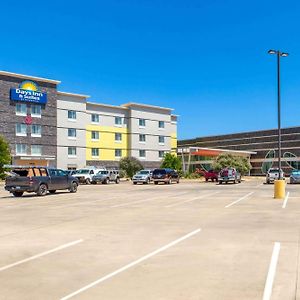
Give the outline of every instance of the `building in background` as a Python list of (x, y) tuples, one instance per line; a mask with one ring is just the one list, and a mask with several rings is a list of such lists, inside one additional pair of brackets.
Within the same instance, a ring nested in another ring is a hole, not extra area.
[[(248, 155), (252, 166), (251, 175), (264, 175), (270, 167), (277, 167), (278, 153), (278, 130), (268, 130), (231, 134), (190, 139), (188, 140), (183, 140), (178, 142), (178, 150), (180, 153), (184, 152), (186, 157), (189, 157), (185, 149), (198, 147), (199, 149), (204, 148), (208, 150), (215, 150), (221, 152), (229, 152), (236, 153), (241, 152), (243, 156)], [(300, 169), (300, 127), (282, 128), (282, 166), (284, 173), (289, 174), (294, 169)], [(197, 155), (197, 151), (191, 150), (196, 153), (190, 158), (191, 166), (204, 166), (204, 169), (208, 167), (207, 162), (212, 161), (214, 155), (205, 155), (205, 152), (201, 155)]]
[(60, 81), (0, 71), (0, 117), (2, 121), (0, 127), (0, 133), (8, 140), (11, 150), (13, 164), (55, 166), (65, 169), (76, 169), (88, 166), (96, 166), (117, 167), (122, 157), (132, 156), (141, 160), (145, 167), (158, 167), (163, 157), (166, 152), (177, 153), (177, 116), (172, 114), (172, 109), (157, 106), (135, 103), (129, 103), (119, 106), (95, 103), (88, 101), (89, 96), (80, 94), (61, 92), (56, 89)]

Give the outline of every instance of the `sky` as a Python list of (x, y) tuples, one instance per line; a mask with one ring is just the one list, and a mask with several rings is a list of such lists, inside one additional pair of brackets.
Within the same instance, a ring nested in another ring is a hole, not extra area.
[(62, 80), (58, 90), (91, 95), (90, 101), (117, 105), (129, 102), (137, 102), (174, 108), (173, 113), (179, 115), (178, 138), (182, 139), (230, 133), (277, 128), (277, 85), (276, 57), (266, 54), (269, 49), (278, 49), (291, 54), (281, 60), (282, 122), (283, 127), (300, 126), (300, 17), (300, 1), (248, 1), (220, 0), (200, 1), (157, 0), (61, 1), (15, 1), (1, 2), (0, 24), (1, 28), (0, 59), (0, 70)]

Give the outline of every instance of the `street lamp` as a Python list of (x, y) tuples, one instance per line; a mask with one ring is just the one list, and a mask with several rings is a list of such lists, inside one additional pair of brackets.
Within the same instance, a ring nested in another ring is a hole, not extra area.
[(283, 179), (282, 178), (281, 169), (281, 108), (280, 89), (280, 57), (286, 57), (290, 54), (283, 52), (282, 52), (279, 50), (270, 50), (269, 49), (268, 54), (276, 54), (277, 56), (277, 86), (278, 106), (278, 160), (279, 176), (279, 180)]

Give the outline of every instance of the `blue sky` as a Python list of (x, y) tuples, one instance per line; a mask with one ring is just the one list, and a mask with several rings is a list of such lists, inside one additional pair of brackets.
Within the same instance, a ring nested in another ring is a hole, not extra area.
[(0, 22), (1, 28), (0, 69), (15, 72), (61, 80), (60, 90), (70, 92), (89, 94), (92, 101), (114, 104), (121, 104), (131, 101), (171, 107), (180, 115), (178, 130), (178, 135), (180, 139), (227, 133), (274, 128), (277, 126), (276, 103), (276, 58), (267, 54), (267, 50), (271, 48), (280, 49), (290, 53), (289, 57), (282, 59), (282, 126), (300, 126), (300, 40), (299, 36), (300, 22), (299, 15), (300, 3), (296, 1), (193, 1), (159, 0), (115, 1), (55, 1), (2, 1)]

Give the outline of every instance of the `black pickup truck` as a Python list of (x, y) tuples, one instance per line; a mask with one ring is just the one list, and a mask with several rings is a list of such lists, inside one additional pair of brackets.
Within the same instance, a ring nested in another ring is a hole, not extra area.
[(17, 167), (11, 168), (11, 170), (6, 178), (5, 185), (5, 189), (11, 193), (16, 197), (21, 197), (24, 192), (31, 192), (35, 193), (39, 196), (43, 196), (47, 194), (48, 191), (53, 194), (57, 190), (61, 190), (68, 189), (72, 193), (77, 192), (78, 183), (78, 179), (74, 177), (69, 175), (62, 170), (58, 169), (42, 167), (33, 167)]

